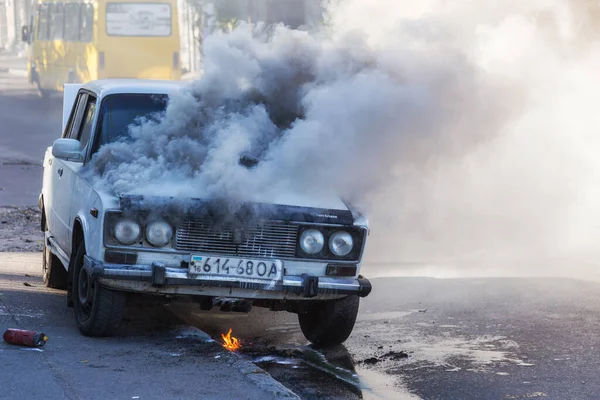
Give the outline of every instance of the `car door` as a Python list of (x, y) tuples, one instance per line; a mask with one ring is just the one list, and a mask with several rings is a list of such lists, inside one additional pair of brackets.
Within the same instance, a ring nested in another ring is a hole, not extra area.
[[(61, 204), (69, 200), (65, 193), (65, 188), (68, 187), (64, 174), (64, 162), (52, 155), (52, 148), (50, 147), (46, 153), (44, 163), (44, 185), (43, 189), (44, 203), (48, 226), (50, 234), (60, 246), (65, 251), (64, 245), (65, 241), (61, 239), (65, 234), (65, 227), (67, 223), (62, 220), (69, 217), (66, 215), (61, 215), (60, 210), (65, 206)], [(69, 138), (72, 134), (74, 125), (79, 125), (85, 103), (86, 93), (79, 93), (75, 100), (66, 126), (60, 138)]]
[[(53, 174), (56, 179), (53, 192), (53, 208), (55, 216), (55, 222), (56, 230), (54, 234), (56, 241), (66, 254), (70, 256), (71, 250), (71, 240), (73, 223), (74, 216), (71, 215), (71, 202), (73, 189), (80, 170), (83, 165), (83, 161), (64, 160), (55, 158), (53, 165)], [(84, 153), (91, 136), (93, 119), (94, 119), (96, 104), (96, 99), (92, 94), (85, 92), (80, 92), (76, 101), (77, 107), (75, 117), (69, 124), (65, 133), (69, 139), (75, 139), (79, 141), (82, 154)]]

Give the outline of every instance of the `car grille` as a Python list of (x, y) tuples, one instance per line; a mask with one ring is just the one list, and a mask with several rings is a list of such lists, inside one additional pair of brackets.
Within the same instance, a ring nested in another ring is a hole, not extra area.
[(234, 243), (234, 229), (216, 227), (208, 221), (200, 220), (188, 220), (176, 228), (176, 249), (182, 251), (237, 255), (248, 257), (254, 256), (268, 258), (293, 258), (295, 254), (298, 231), (298, 225), (282, 222), (267, 222), (244, 227), (242, 231), (241, 241)]

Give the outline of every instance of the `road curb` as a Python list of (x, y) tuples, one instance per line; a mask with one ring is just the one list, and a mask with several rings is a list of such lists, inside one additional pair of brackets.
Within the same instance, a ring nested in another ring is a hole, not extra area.
[[(229, 366), (238, 370), (254, 384), (257, 388), (276, 399), (291, 400), (300, 400), (299, 396), (280, 382), (276, 380), (266, 371), (256, 365), (245, 356), (225, 349), (207, 333), (193, 325), (189, 325), (190, 331), (178, 334), (178, 338), (191, 337), (198, 339), (213, 346), (219, 351), (217, 357), (226, 362)], [(177, 311), (171, 310), (177, 316), (181, 318)]]
[(270, 394), (277, 399), (300, 400), (300, 397), (288, 388), (276, 380), (267, 372), (248, 360), (243, 359), (242, 357), (234, 353), (234, 354), (237, 359), (234, 363), (239, 370), (260, 389)]

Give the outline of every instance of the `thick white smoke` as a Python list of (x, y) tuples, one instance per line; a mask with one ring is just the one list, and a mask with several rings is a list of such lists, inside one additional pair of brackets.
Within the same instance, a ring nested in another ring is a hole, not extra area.
[[(600, 7), (590, 1), (481, 2), (432, 1), (422, 5), (425, 10), (409, 10), (411, 21), (421, 31), (438, 31), (442, 26), (448, 28), (441, 40), (463, 51), (474, 67), (490, 81), (502, 88), (501, 107), (495, 110), (502, 119), (499, 125), (478, 119), (477, 111), (460, 115), (464, 124), (486, 131), (490, 140), (475, 148), (464, 145), (472, 142), (463, 132), (454, 132), (450, 141), (465, 152), (451, 161), (443, 154), (434, 155), (427, 164), (413, 169), (414, 164), (400, 167), (404, 174), (381, 195), (378, 203), (387, 216), (377, 213), (375, 222), (387, 228), (374, 231), (376, 248), (371, 248), (371, 258), (384, 261), (412, 261), (442, 265), (446, 271), (422, 268), (427, 273), (451, 276), (450, 267), (471, 268), (471, 274), (509, 273), (578, 276), (598, 275), (598, 227), (600, 191), (597, 186), (600, 164), (598, 157), (600, 118), (594, 107), (600, 99), (600, 79), (596, 76), (600, 63), (600, 49), (597, 30)], [(368, 7), (357, 2), (346, 20), (368, 14)], [(487, 97), (494, 107), (498, 106), (497, 92), (486, 92)], [(386, 40), (385, 30), (379, 30), (373, 41), (380, 43)], [(385, 249), (395, 248), (396, 257)], [(396, 207), (397, 213), (386, 213)]]
[[(103, 183), (119, 192), (249, 200), (289, 201), (291, 195), (318, 199), (334, 192), (371, 214), (373, 232), (367, 260), (380, 261), (433, 261), (448, 260), (594, 256), (596, 238), (595, 206), (600, 198), (596, 183), (600, 170), (598, 156), (600, 118), (594, 107), (598, 103), (600, 55), (592, 14), (579, 3), (559, 0), (521, 1), (454, 1), (432, 0), (419, 2), (348, 0), (330, 3), (324, 29), (312, 34), (279, 27), (271, 32), (242, 26), (230, 34), (215, 34), (205, 39), (205, 75), (172, 101), (160, 123), (147, 122), (131, 129), (133, 140), (104, 146), (94, 159)], [(250, 154), (261, 161), (251, 170), (238, 164), (241, 154)]]

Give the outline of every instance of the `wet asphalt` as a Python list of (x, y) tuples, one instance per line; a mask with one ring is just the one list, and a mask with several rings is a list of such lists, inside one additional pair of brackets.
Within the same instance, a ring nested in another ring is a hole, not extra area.
[(240, 352), (253, 360), (304, 399), (350, 399), (369, 398), (392, 399), (600, 399), (599, 313), (600, 309), (600, 284), (567, 279), (539, 278), (436, 279), (424, 278), (385, 278), (373, 280), (374, 292), (362, 301), (359, 318), (352, 336), (344, 345), (331, 349), (316, 349), (309, 346), (299, 330), (295, 314), (257, 309), (248, 314), (195, 311), (189, 308), (176, 310), (186, 321), (214, 335), (229, 328), (241, 339), (244, 347)]

